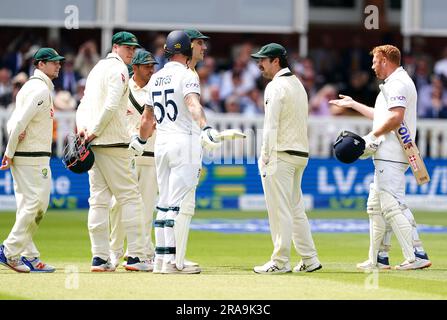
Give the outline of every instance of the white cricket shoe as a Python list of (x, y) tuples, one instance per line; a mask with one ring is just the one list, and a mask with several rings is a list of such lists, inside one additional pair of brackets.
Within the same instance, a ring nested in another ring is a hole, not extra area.
[(115, 267), (116, 269), (119, 266), (120, 262), (123, 257), (124, 256), (123, 251), (110, 251), (110, 261)]
[(163, 263), (163, 265), (160, 273), (165, 274), (198, 274), (202, 271), (201, 270), (199, 266), (188, 266), (184, 265), (183, 269), (181, 270), (178, 269), (175, 263), (170, 262), (168, 263)]
[(139, 271), (148, 272), (153, 271), (154, 266), (152, 261), (150, 260), (141, 260), (137, 257), (134, 258), (129, 256), (127, 260), (127, 262), (124, 268), (129, 271)]
[(159, 259), (155, 258), (153, 263), (154, 267), (153, 269), (153, 273), (161, 273), (162, 268), (163, 264), (163, 259)]
[(268, 262), (261, 266), (255, 266), (253, 270), (254, 270), (255, 273), (262, 274), (279, 274), (288, 273), (292, 271), (289, 263), (287, 263), (281, 268), (273, 261), (268, 261)]
[(106, 260), (102, 259), (98, 257), (93, 257), (91, 269), (91, 272), (114, 272), (116, 268), (110, 261), (110, 259)]
[(384, 270), (390, 270), (391, 268), (392, 267), (388, 264), (386, 264), (379, 262), (378, 263), (374, 265), (369, 259), (365, 261), (356, 265), (357, 269), (365, 271), (371, 271), (375, 269)]
[(13, 259), (9, 258), (6, 257), (4, 253), (4, 245), (0, 245), (0, 264), (5, 266), (17, 272), (22, 273), (28, 273), (30, 272), (30, 268), (26, 265), (24, 263), (20, 258)]
[(397, 266), (395, 266), (395, 270), (414, 270), (427, 268), (431, 266), (431, 261), (429, 260), (417, 258), (414, 260), (416, 261), (410, 262), (407, 260), (404, 261), (404, 262)]
[(322, 267), (321, 263), (320, 263), (317, 258), (316, 262), (315, 262), (311, 264), (305, 264), (302, 260), (293, 268), (293, 272), (297, 272), (295, 273), (302, 272), (313, 272), (318, 270), (322, 268)]
[(196, 262), (190, 261), (186, 259), (184, 259), (184, 266), (198, 266), (200, 265)]

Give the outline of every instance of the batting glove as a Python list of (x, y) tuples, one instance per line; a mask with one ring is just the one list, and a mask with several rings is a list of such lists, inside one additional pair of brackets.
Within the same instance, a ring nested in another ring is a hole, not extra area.
[(219, 138), (219, 132), (211, 127), (207, 126), (202, 129), (202, 131), (200, 137), (200, 139), (202, 147), (206, 149), (211, 151), (212, 150), (219, 148), (221, 144), (221, 142)]
[(141, 139), (138, 135), (133, 135), (131, 138), (131, 140), (129, 146), (129, 150), (131, 150), (135, 156), (140, 156), (143, 154), (144, 150), (144, 146), (146, 143), (146, 141)]
[(361, 137), (364, 139), (365, 143), (365, 149), (363, 153), (359, 158), (362, 159), (366, 159), (372, 156), (377, 150), (381, 142), (381, 140), (375, 136), (371, 131), (370, 133), (365, 136)]

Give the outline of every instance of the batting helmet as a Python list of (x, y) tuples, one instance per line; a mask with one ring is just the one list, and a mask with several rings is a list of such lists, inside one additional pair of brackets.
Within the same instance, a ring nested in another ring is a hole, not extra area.
[(168, 34), (166, 39), (166, 43), (164, 47), (165, 55), (168, 58), (175, 54), (182, 54), (186, 56), (191, 57), (192, 56), (191, 41), (187, 34), (181, 30), (174, 30)]
[(351, 163), (357, 160), (363, 153), (365, 149), (365, 142), (363, 138), (356, 134), (349, 131), (345, 130), (340, 133), (335, 142), (333, 146), (334, 150), (335, 156), (338, 160), (344, 163)]
[(89, 145), (86, 145), (84, 139), (78, 135), (72, 134), (67, 135), (67, 143), (63, 151), (63, 157), (62, 161), (67, 169), (73, 172), (78, 174), (86, 172), (92, 168), (95, 159), (94, 154)]

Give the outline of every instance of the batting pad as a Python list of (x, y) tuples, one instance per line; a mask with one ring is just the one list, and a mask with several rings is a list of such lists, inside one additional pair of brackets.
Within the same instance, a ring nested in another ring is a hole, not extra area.
[(410, 223), (401, 210), (398, 202), (389, 192), (383, 191), (379, 193), (380, 201), (384, 217), (391, 226), (402, 249), (403, 254), (406, 260), (411, 262), (415, 260), (415, 256), (413, 250), (412, 227)]
[(187, 246), (188, 237), (190, 224), (192, 216), (181, 213), (177, 217), (175, 223), (174, 228), (176, 247), (176, 265), (179, 270), (182, 270), (184, 266), (184, 262)]

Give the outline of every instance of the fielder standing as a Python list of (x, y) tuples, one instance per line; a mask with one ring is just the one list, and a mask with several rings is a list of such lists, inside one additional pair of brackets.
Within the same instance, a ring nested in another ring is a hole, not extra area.
[(272, 239), (274, 248), (270, 261), (261, 266), (254, 267), (254, 272), (262, 274), (273, 274), (291, 272), (290, 261), (291, 240), (293, 242), (298, 253), (303, 258), (293, 270), (295, 272), (312, 272), (322, 268), (317, 253), (312, 237), (308, 220), (305, 211), (304, 201), (301, 189), (301, 182), (304, 170), (308, 162), (308, 140), (307, 136), (308, 118), (308, 102), (307, 95), (303, 86), (296, 76), (288, 69), (287, 53), (284, 47), (275, 43), (271, 43), (262, 47), (259, 52), (251, 55), (254, 59), (258, 59), (258, 65), (264, 77), (272, 80), (267, 86), (264, 93), (265, 113), (263, 140), (259, 165), (268, 213)]
[(201, 143), (208, 148), (218, 146), (217, 139), (218, 132), (210, 127), (206, 126), (206, 119), (200, 101), (200, 84), (197, 75), (188, 68), (188, 62), (191, 58), (192, 52), (190, 39), (183, 30), (174, 30), (167, 37), (165, 48), (165, 54), (169, 61), (162, 69), (153, 75), (149, 83), (149, 93), (144, 112), (140, 129), (140, 136), (131, 141), (130, 147), (140, 153), (145, 140), (149, 135), (152, 122), (152, 115), (155, 114), (157, 125), (157, 138), (155, 144), (155, 155), (159, 193), (156, 219), (155, 224), (156, 254), (154, 272), (188, 274), (202, 272), (198, 265), (185, 264), (184, 260), (187, 244), (190, 222), (195, 210), (195, 192), (200, 175), (202, 156), (202, 148)]
[[(147, 231), (145, 236), (144, 243), (145, 253), (148, 258), (149, 269), (153, 269), (153, 260), (155, 254), (151, 236), (152, 232), (152, 223), (156, 200), (158, 192), (154, 154), (154, 148), (155, 134), (153, 134), (145, 145), (144, 151), (142, 155), (135, 158), (132, 162), (132, 167), (137, 177), (140, 191), (144, 205), (144, 227)], [(127, 113), (128, 129), (131, 136), (139, 134), (139, 129), (141, 121), (141, 116), (144, 110), (144, 106), (148, 93), (148, 89), (147, 85), (154, 72), (154, 65), (158, 64), (151, 53), (145, 50), (138, 50), (132, 60), (132, 65), (133, 75), (129, 82), (129, 97)], [(122, 208), (115, 199), (110, 215), (111, 231), (111, 239), (110, 243), (112, 264), (118, 266), (120, 260), (124, 254), (124, 249), (125, 231), (121, 222), (122, 216)]]
[(416, 227), (416, 223), (412, 214), (405, 201), (405, 190), (406, 184), (405, 173), (409, 167), (406, 155), (393, 130), (399, 127), (402, 121), (406, 121), (414, 141), (416, 130), (416, 118), (417, 92), (413, 82), (404, 69), (400, 66), (401, 56), (399, 49), (391, 45), (382, 45), (374, 48), (371, 52), (373, 56), (372, 67), (378, 79), (384, 80), (383, 90), (378, 95), (374, 109), (355, 101), (349, 96), (340, 95), (341, 99), (329, 101), (331, 104), (354, 109), (373, 121), (373, 129), (367, 136), (363, 137), (366, 143), (364, 156), (373, 156), (375, 169), (374, 180), (370, 187), (370, 191), (367, 203), (367, 210), (370, 221), (370, 242), (369, 259), (357, 265), (358, 269), (367, 270), (374, 268), (389, 269), (388, 253), (391, 241), (391, 233), (386, 231), (388, 225), (390, 225), (402, 248), (405, 261), (395, 268), (399, 270), (421, 269), (429, 267), (431, 263), (423, 248)]
[(32, 239), (48, 207), (51, 187), (51, 173), (50, 164), (54, 112), (52, 95), (54, 88), (52, 80), (58, 77), (61, 66), (60, 62), (66, 59), (51, 48), (41, 48), (34, 54), (34, 64), (36, 68), (34, 74), (24, 85), (17, 94), (16, 107), (8, 123), (9, 139), (0, 169), (5, 170), (10, 168), (14, 181), (14, 188), (17, 205), (16, 221), (8, 237), (0, 247), (0, 263), (18, 272), (54, 272), (55, 268), (42, 262), (39, 258), (40, 254)]
[(195, 29), (186, 29), (183, 31), (187, 34), (191, 41), (192, 50), (192, 54), (191, 58), (188, 63), (188, 67), (196, 73), (196, 67), (197, 63), (203, 61), (204, 57), (207, 47), (206, 41), (210, 38), (202, 34), (199, 30)]
[[(138, 182), (131, 168), (132, 156), (131, 152), (126, 152), (130, 139), (126, 121), (129, 95), (128, 86), (129, 76), (126, 64), (130, 64), (136, 49), (139, 45), (135, 36), (129, 32), (121, 31), (112, 36), (112, 52), (96, 64), (87, 78), (85, 93), (77, 112), (76, 116), (78, 132), (85, 135), (87, 141), (91, 143), (95, 158), (95, 163), (89, 172), (90, 194), (89, 203), (88, 226), (91, 242), (93, 259), (91, 268), (92, 272), (115, 271), (115, 266), (110, 263), (109, 228), (109, 211), (112, 195), (115, 197), (122, 210), (122, 222), (126, 232), (128, 252), (127, 270), (149, 271), (144, 243), (147, 231), (144, 227), (143, 204), (138, 187)], [(152, 135), (152, 126), (148, 135)]]

